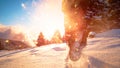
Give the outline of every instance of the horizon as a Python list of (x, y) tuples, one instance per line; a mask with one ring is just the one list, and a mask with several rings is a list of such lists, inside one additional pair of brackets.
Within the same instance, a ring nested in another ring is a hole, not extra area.
[(0, 7), (1, 11), (0, 16), (0, 24), (6, 26), (16, 26), (17, 28), (17, 26), (21, 27), (25, 32), (25, 30), (31, 33), (34, 33), (34, 35), (38, 36), (38, 35), (41, 31), (45, 35), (47, 39), (50, 39), (52, 35), (53, 35), (56, 30), (59, 30), (62, 36), (63, 36), (64, 32), (64, 19), (63, 14), (61, 10), (61, 6), (62, 0), (0, 0)]

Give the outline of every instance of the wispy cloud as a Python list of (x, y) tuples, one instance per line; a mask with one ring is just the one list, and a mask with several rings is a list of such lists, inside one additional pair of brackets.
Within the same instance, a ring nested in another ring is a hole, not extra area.
[(21, 7), (24, 9), (26, 9), (26, 7), (25, 3), (21, 3)]

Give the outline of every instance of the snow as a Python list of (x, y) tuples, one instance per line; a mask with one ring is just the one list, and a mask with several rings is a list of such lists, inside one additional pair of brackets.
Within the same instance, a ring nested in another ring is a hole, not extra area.
[(120, 49), (120, 38), (118, 36), (120, 32), (120, 29), (112, 29), (114, 30), (109, 30), (109, 31), (97, 34), (97, 37), (90, 39), (88, 39), (88, 43), (87, 48), (86, 46), (82, 52), (81, 57), (78, 61), (74, 62), (73, 61), (65, 62), (65, 59), (67, 55), (69, 49), (67, 45), (65, 43), (61, 44), (53, 44), (45, 46), (37, 47), (38, 48), (33, 48), (23, 51), (22, 51), (18, 53), (14, 53), (14, 54), (1, 57), (0, 62), (0, 68), (67, 68), (67, 65), (70, 68), (120, 68), (120, 53), (119, 55)]
[(113, 30), (108, 30), (108, 31), (97, 34), (96, 37), (120, 37), (120, 29), (111, 29)]

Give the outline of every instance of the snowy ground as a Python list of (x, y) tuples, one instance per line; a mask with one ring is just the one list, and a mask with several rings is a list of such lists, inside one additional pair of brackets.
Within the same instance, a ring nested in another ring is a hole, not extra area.
[(67, 65), (70, 68), (120, 68), (120, 52), (120, 30), (112, 30), (110, 31), (98, 34), (97, 37), (90, 39), (88, 39), (88, 45), (82, 52), (81, 58), (78, 61), (74, 62), (70, 61), (67, 63), (66, 64), (65, 59), (69, 49), (68, 48), (65, 43), (61, 44), (54, 44), (46, 46), (44, 46), (36, 48), (27, 49), (23, 50), (19, 50), (10, 52), (0, 51), (0, 68), (67, 68)]

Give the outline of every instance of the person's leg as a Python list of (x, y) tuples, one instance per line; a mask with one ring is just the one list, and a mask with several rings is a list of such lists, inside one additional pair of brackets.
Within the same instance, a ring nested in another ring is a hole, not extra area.
[[(84, 30), (86, 30), (86, 22), (84, 18), (85, 14), (84, 10), (82, 9), (85, 9), (87, 4), (85, 3), (89, 1), (81, 0), (82, 1), (78, 0), (79, 1), (75, 0), (63, 0), (62, 5), (62, 9), (64, 13), (64, 19), (65, 17), (64, 21), (65, 31), (66, 39), (68, 40), (66, 40), (68, 44), (69, 48), (69, 53), (67, 57), (68, 60), (68, 56), (69, 57), (71, 53), (70, 54), (71, 50), (75, 50), (74, 47), (75, 45), (79, 45), (77, 46), (81, 48), (81, 50), (82, 50), (86, 44), (86, 40), (87, 42), (86, 37), (87, 39), (86, 35), (83, 34), (85, 33)], [(71, 36), (67, 38), (67, 35)], [(77, 51), (77, 48), (76, 49)]]
[(69, 48), (69, 51), (66, 57), (65, 61), (68, 62), (69, 60), (70, 50), (71, 52), (74, 40), (73, 36), (73, 32), (67, 32), (66, 30), (66, 34), (69, 36), (66, 36), (66, 42)]

